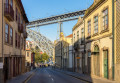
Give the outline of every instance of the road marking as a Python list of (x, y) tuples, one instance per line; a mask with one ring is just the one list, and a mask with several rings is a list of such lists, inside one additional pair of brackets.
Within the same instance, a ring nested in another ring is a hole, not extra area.
[(35, 74), (37, 71), (36, 69), (24, 82), (22, 83), (27, 83)]
[(52, 81), (54, 81), (53, 77), (52, 79), (51, 77)]

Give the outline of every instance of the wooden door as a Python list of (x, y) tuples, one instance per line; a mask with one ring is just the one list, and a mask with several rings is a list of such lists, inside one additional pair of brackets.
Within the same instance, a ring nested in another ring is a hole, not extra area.
[(108, 78), (108, 51), (104, 51), (104, 77), (107, 78)]

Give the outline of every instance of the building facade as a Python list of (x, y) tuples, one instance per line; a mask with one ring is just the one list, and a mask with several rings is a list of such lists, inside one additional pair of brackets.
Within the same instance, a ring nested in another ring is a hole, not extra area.
[(73, 30), (73, 40), (74, 50), (73, 48), (74, 54), (73, 52), (74, 60), (74, 66), (75, 70), (74, 68), (75, 72), (81, 73), (85, 73), (85, 68), (86, 70), (85, 66), (86, 68), (85, 64), (85, 60), (86, 62), (85, 57), (85, 50), (84, 43), (85, 45), (84, 31), (84, 22), (83, 18), (79, 17), (77, 24), (74, 26), (72, 32)]
[(72, 34), (66, 37), (62, 36), (64, 35), (61, 36), (59, 41), (55, 41), (55, 65), (56, 67), (61, 69), (73, 71), (73, 67), (72, 64), (73, 66), (72, 61)]
[(113, 41), (114, 45), (113, 47), (115, 48), (114, 51), (114, 55), (116, 56), (113, 56), (114, 60), (113, 59), (114, 63), (113, 62), (114, 67), (113, 65), (114, 70), (113, 75), (114, 73), (114, 79), (119, 82), (120, 82), (120, 77), (119, 79), (120, 75), (120, 0), (114, 0), (116, 1), (113, 0), (112, 4), (113, 8), (113, 12), (114, 11), (112, 15), (113, 15), (113, 20), (114, 18), (113, 22), (113, 26), (114, 30), (113, 29), (114, 34), (113, 32), (114, 42)]
[(118, 52), (119, 46), (119, 19), (120, 21), (118, 12), (120, 12), (119, 7), (120, 0), (119, 2), (119, 0), (113, 1), (115, 0), (94, 0), (94, 2), (87, 10), (84, 17), (85, 23), (85, 42), (87, 61), (87, 66), (88, 73), (89, 71), (91, 75), (95, 75), (96, 76), (101, 77), (112, 80), (119, 80), (120, 74), (118, 72), (120, 71), (119, 56), (119, 50)]
[(25, 57), (26, 63), (26, 71), (30, 71), (31, 69), (31, 62), (32, 64), (31, 60), (31, 56), (32, 54), (31, 49), (26, 49), (26, 59)]
[[(26, 62), (26, 71), (28, 71), (32, 70), (34, 66), (33, 67), (33, 63), (35, 56), (34, 58), (33, 53), (35, 50), (36, 45), (35, 44), (33, 41), (28, 41), (27, 39), (26, 44), (26, 54), (25, 58)], [(42, 54), (42, 52), (39, 53)]]
[(27, 35), (26, 28), (26, 23), (28, 23), (28, 20), (25, 13), (21, 0), (1, 0), (0, 3), (1, 8), (0, 15), (1, 19), (0, 17), (0, 24), (1, 22), (0, 27), (1, 27), (0, 34), (1, 34), (0, 37), (1, 38), (0, 43), (0, 59), (3, 64), (3, 70), (2, 68), (3, 72), (4, 80), (6, 80), (16, 76), (20, 74), (25, 72), (25, 47)]
[[(76, 72), (80, 72), (94, 76), (102, 77), (111, 80), (115, 80), (120, 82), (120, 78), (119, 80), (120, 74), (120, 50), (120, 45), (119, 47), (120, 41), (120, 19), (120, 0), (94, 0), (94, 3), (87, 9), (83, 18), (79, 18), (77, 23), (73, 28), (73, 43), (74, 47), (73, 51), (74, 61), (74, 68)], [(82, 36), (82, 32), (84, 33), (84, 41), (83, 45), (81, 45), (82, 41), (81, 41), (83, 34)], [(83, 27), (83, 31), (81, 30), (82, 26)], [(82, 24), (82, 19), (83, 21), (83, 26)]]

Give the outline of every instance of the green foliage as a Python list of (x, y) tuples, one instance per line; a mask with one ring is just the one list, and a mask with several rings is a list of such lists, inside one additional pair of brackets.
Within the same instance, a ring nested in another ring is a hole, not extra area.
[(49, 60), (49, 56), (45, 53), (44, 52), (41, 56), (41, 54), (37, 52), (35, 52), (35, 62), (38, 63), (44, 63), (44, 62)]
[(31, 48), (31, 51), (35, 53), (35, 62), (38, 63), (44, 63), (44, 62), (49, 60), (49, 57), (46, 53), (40, 54), (40, 50), (38, 46), (35, 46), (35, 50), (34, 48)]

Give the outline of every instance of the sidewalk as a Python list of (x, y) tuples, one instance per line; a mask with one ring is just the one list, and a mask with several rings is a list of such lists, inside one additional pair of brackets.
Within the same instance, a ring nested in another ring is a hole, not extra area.
[(119, 83), (114, 81), (113, 81), (105, 79), (105, 78), (100, 77), (92, 76), (92, 79), (90, 76), (78, 73), (74, 72), (71, 72), (63, 70), (57, 69), (53, 69), (60, 72), (71, 76), (84, 81), (91, 83)]
[(23, 74), (13, 78), (7, 81), (7, 83), (22, 83), (26, 80), (33, 74), (34, 74), (34, 73), (36, 70), (37, 69), (33, 70), (29, 72), (27, 72)]

